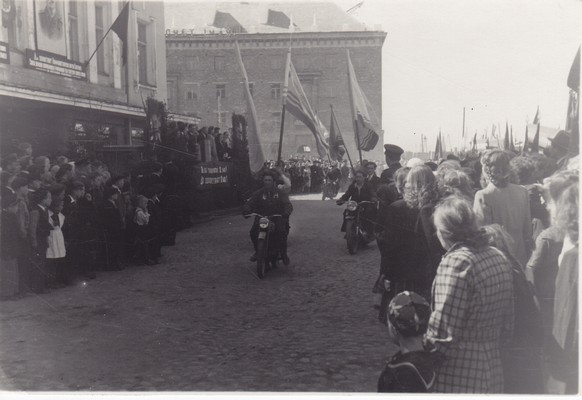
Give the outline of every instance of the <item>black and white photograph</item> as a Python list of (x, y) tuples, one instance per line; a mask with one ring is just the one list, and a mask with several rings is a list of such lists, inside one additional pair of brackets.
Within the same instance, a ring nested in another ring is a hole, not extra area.
[(0, 0), (0, 398), (145, 397), (332, 396), (453, 394), (462, 397), (487, 394), (554, 396), (579, 394), (579, 116), (582, 1), (574, 0)]

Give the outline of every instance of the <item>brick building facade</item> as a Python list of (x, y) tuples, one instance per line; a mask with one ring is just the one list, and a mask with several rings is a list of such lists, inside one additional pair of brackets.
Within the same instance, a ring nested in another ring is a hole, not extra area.
[[(257, 16), (257, 29), (237, 24), (237, 8), (226, 8), (232, 18), (228, 27), (218, 19), (228, 13), (220, 11), (220, 4), (211, 3), (216, 12), (207, 16), (214, 24), (204, 28), (206, 32), (186, 27), (176, 28), (176, 16), (186, 11), (179, 7), (166, 7), (166, 41), (168, 106), (180, 113), (198, 115), (205, 126), (220, 126), (222, 130), (230, 127), (230, 117), (233, 112), (244, 113), (246, 109), (243, 94), (242, 76), (235, 54), (234, 41), (238, 41), (251, 86), (260, 124), (267, 158), (276, 159), (281, 117), (284, 71), (287, 52), (291, 45), (292, 60), (311, 105), (328, 129), (332, 104), (349, 151), (353, 159), (357, 158), (348, 89), (346, 48), (349, 52), (359, 82), (371, 104), (381, 127), (381, 49), (387, 33), (379, 31), (367, 31), (355, 21), (351, 26), (342, 21), (340, 26), (329, 25), (317, 28), (313, 24), (316, 20), (298, 3), (289, 3), (303, 10), (303, 14), (293, 11), (293, 24), (297, 27), (292, 34), (287, 29), (266, 24), (275, 13), (292, 12), (279, 3), (272, 6), (264, 16), (265, 27), (260, 27), (261, 15)], [(284, 157), (295, 155), (300, 146), (307, 145), (312, 149), (311, 155), (316, 155), (315, 142), (312, 135), (300, 121), (287, 113), (285, 117)], [(373, 151), (363, 153), (364, 158), (382, 160), (383, 138), (380, 132), (380, 142)], [(331, 3), (323, 3), (342, 18), (352, 19)], [(302, 29), (301, 15), (310, 17)], [(282, 27), (289, 23), (283, 20)]]

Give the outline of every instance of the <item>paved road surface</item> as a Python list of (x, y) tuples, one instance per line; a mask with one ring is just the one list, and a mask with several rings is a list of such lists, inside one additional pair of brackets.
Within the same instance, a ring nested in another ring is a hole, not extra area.
[(348, 255), (340, 228), (342, 209), (329, 200), (323, 203), (318, 196), (295, 198), (289, 252), (292, 264), (269, 273), (262, 282), (255, 277), (253, 264), (247, 261), (252, 251), (248, 233), (251, 221), (238, 216), (222, 217), (179, 233), (176, 247), (164, 248), (164, 262), (158, 266), (131, 267), (119, 272), (103, 272), (87, 284), (56, 290), (41, 296), (32, 296), (0, 303), (0, 385), (3, 390), (132, 391), (317, 391), (373, 392), (385, 358), (395, 350), (388, 342), (386, 330), (378, 323), (371, 288), (377, 275), (379, 256), (375, 243), (355, 256)]

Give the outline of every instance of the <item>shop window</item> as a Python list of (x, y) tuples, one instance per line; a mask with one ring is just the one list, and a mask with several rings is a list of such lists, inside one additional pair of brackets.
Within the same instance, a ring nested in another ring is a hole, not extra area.
[(271, 98), (277, 100), (281, 98), (281, 84), (279, 83), (274, 83), (272, 84), (271, 85)]
[[(77, 0), (69, 0), (68, 19), (68, 31), (69, 57), (71, 60), (80, 61), (79, 38), (79, 8)], [(102, 34), (102, 25), (101, 27), (101, 36)]]

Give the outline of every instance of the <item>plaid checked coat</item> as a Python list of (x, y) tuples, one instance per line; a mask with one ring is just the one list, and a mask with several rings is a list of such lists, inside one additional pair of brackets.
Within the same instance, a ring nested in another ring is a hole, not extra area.
[(460, 242), (451, 247), (443, 257), (437, 271), (432, 290), (432, 312), (426, 337), (427, 341), (435, 346), (437, 350), (445, 356), (445, 361), (437, 371), (437, 378), (434, 390), (438, 392), (457, 393), (500, 393), (503, 389), (503, 375), (500, 354), (500, 343), (503, 338), (509, 339), (513, 329), (513, 287), (511, 267), (501, 252), (491, 247), (476, 249)]

